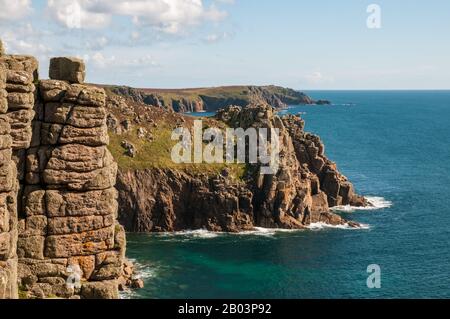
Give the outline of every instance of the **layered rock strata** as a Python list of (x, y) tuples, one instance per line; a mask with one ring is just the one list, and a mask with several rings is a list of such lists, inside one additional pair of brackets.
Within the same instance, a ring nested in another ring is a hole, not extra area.
[[(26, 185), (23, 196), (24, 217), (19, 222), (19, 239), (18, 243), (19, 265), (19, 276), (23, 287), (34, 295), (47, 297), (51, 295), (67, 298), (78, 295), (84, 298), (118, 298), (117, 280), (120, 276), (125, 252), (125, 237), (123, 229), (116, 221), (117, 211), (117, 193), (114, 187), (116, 179), (117, 166), (107, 148), (109, 141), (106, 124), (105, 93), (103, 89), (76, 83), (72, 84), (61, 80), (41, 80), (39, 84), (39, 98), (43, 102), (37, 116), (40, 135), (35, 139), (40, 142), (27, 150), (26, 171)], [(67, 284), (71, 276), (77, 281), (71, 289)], [(78, 76), (69, 72), (67, 77), (72, 83)], [(59, 73), (58, 78), (66, 78)]]
[[(0, 60), (3, 69), (2, 82), (0, 90), (0, 113), (7, 113), (1, 116), (1, 126), (0, 133), (2, 137), (0, 159), (1, 163), (0, 174), (1, 178), (0, 189), (2, 193), (0, 199), (1, 212), (0, 217), (3, 225), (0, 229), (6, 230), (5, 234), (1, 235), (0, 244), (4, 250), (0, 254), (4, 258), (10, 257), (6, 262), (10, 277), (7, 282), (9, 292), (3, 293), (3, 298), (14, 298), (18, 297), (17, 278), (17, 256), (16, 252), (18, 237), (18, 212), (21, 208), (20, 203), (20, 197), (22, 193), (25, 171), (25, 163), (26, 151), (30, 146), (32, 142), (35, 99), (35, 87), (34, 83), (37, 78), (38, 61), (31, 56), (1, 55)], [(9, 236), (9, 244), (5, 245)], [(0, 299), (2, 294), (0, 290)]]
[(18, 189), (17, 172), (15, 164), (12, 159), (12, 149), (11, 128), (8, 116), (5, 114), (7, 110), (7, 93), (6, 89), (7, 69), (0, 63), (0, 299), (6, 299), (17, 298), (18, 294), (17, 285), (17, 258), (15, 249), (17, 241), (17, 193)]
[(55, 58), (51, 60), (50, 80), (38, 81), (38, 63), (33, 57), (4, 55), (2, 50), (0, 57), (0, 298), (15, 298), (19, 297), (36, 298), (60, 297), (67, 298), (118, 298), (118, 281), (122, 274), (125, 254), (125, 232), (117, 222), (117, 193), (115, 189), (117, 166), (107, 148), (109, 141), (106, 124), (105, 93), (103, 89), (83, 84), (85, 73), (84, 63), (80, 60), (71, 58)]

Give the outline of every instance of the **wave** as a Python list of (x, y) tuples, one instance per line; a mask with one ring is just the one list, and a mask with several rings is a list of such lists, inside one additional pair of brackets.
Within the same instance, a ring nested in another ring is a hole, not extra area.
[(319, 223), (314, 223), (307, 226), (308, 229), (313, 230), (333, 229), (353, 230), (366, 230), (370, 229), (370, 226), (365, 224), (360, 224), (360, 226), (358, 227), (351, 226), (347, 223), (343, 225), (332, 225), (321, 222), (317, 222)]
[[(156, 278), (158, 274), (159, 266), (154, 264), (150, 265), (149, 264), (145, 265), (138, 262), (134, 259), (128, 258), (133, 263), (134, 269), (133, 279), (142, 279), (147, 285), (149, 280)], [(123, 291), (119, 291), (119, 299), (135, 299), (140, 296), (139, 291), (134, 289), (127, 288)]]
[(364, 211), (379, 210), (389, 208), (394, 204), (390, 201), (389, 201), (382, 197), (368, 196), (364, 198), (373, 206), (367, 207), (357, 207), (348, 205), (342, 206), (337, 206), (332, 208), (333, 211), (347, 212), (349, 213), (357, 211)]
[(253, 229), (236, 233), (219, 232), (215, 232), (202, 229), (198, 230), (182, 231), (169, 233), (153, 234), (155, 236), (169, 239), (171, 241), (187, 241), (199, 239), (211, 239), (228, 236), (252, 236), (273, 237), (279, 234), (293, 233), (302, 232), (310, 230), (335, 229), (352, 230), (370, 229), (370, 226), (363, 224), (359, 227), (350, 226), (349, 224), (339, 225), (331, 225), (320, 222), (318, 223), (314, 223), (302, 229), (293, 229), (271, 228), (254, 227)]
[(206, 239), (211, 238), (215, 238), (225, 233), (215, 232), (210, 231), (203, 229), (199, 229), (197, 230), (190, 230), (173, 232), (167, 233), (163, 233), (155, 234), (155, 236), (160, 237), (180, 237), (199, 238)]
[(273, 228), (269, 228), (255, 227), (253, 230), (245, 231), (238, 233), (232, 234), (235, 235), (247, 235), (262, 236), (271, 237), (277, 234), (282, 233), (291, 233), (303, 231), (302, 229), (289, 229)]

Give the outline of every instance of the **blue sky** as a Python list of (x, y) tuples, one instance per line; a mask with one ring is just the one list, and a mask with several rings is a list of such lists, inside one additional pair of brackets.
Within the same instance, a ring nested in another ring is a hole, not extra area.
[[(247, 84), (275, 84), (301, 89), (450, 89), (450, 1), (442, 0), (421, 1), (417, 0), (347, 0), (343, 1), (327, 0), (306, 1), (292, 0), (153, 0), (112, 1), (102, 0), (0, 0), (0, 35), (10, 53), (26, 53), (36, 55), (41, 62), (41, 77), (47, 77), (48, 59), (52, 56), (78, 56), (86, 59), (88, 70), (88, 81), (96, 83), (123, 84), (138, 87), (190, 87)], [(369, 15), (366, 11), (369, 4), (378, 4), (381, 9), (381, 29), (369, 29), (365, 23)]]

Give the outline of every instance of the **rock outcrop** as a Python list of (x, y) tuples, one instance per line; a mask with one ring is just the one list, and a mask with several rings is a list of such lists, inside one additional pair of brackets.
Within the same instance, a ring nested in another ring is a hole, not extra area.
[[(18, 244), (19, 264), (19, 279), (25, 289), (35, 296), (45, 296), (54, 295), (67, 298), (78, 295), (84, 298), (117, 298), (117, 288), (125, 253), (125, 237), (123, 229), (116, 221), (117, 207), (115, 184), (117, 165), (106, 147), (109, 141), (106, 128), (105, 95), (104, 91), (95, 87), (56, 80), (42, 80), (39, 84), (40, 98), (43, 103), (38, 119), (40, 128), (40, 143), (27, 151), (26, 182), (23, 197), (24, 216), (19, 222), (19, 240)], [(81, 270), (78, 274), (79, 286), (75, 282), (74, 290), (67, 286), (66, 281), (76, 270)]]
[(0, 298), (17, 298), (20, 290), (21, 297), (34, 298), (60, 297), (65, 298), (118, 298), (119, 279), (122, 275), (125, 256), (125, 230), (117, 223), (117, 192), (115, 188), (117, 165), (107, 147), (109, 140), (106, 122), (106, 95), (103, 89), (83, 84), (85, 73), (84, 63), (80, 60), (71, 58), (53, 58), (50, 64), (50, 80), (38, 80), (38, 63), (33, 57), (0, 55), (0, 66)]
[(252, 194), (244, 182), (231, 181), (223, 176), (193, 175), (176, 169), (148, 169), (146, 170), (127, 170), (119, 171), (117, 187), (119, 191), (120, 222), (124, 225), (127, 230), (137, 232), (161, 232), (200, 229), (206, 229), (214, 231), (235, 232), (252, 229), (255, 225), (253, 217)]
[(363, 206), (367, 204), (364, 198), (354, 194), (353, 187), (338, 171), (335, 164), (328, 160), (324, 154), (324, 147), (319, 137), (304, 132), (304, 121), (297, 117), (292, 115), (280, 118), (268, 104), (247, 106), (246, 108), (232, 107), (219, 111), (217, 117), (232, 127), (278, 129), (280, 144), (279, 168), (277, 173), (269, 175), (261, 175), (259, 165), (251, 168), (252, 175), (249, 180), (249, 186), (253, 194), (255, 225), (270, 228), (301, 228), (312, 223), (321, 222), (336, 225), (347, 223), (337, 215), (330, 213), (330, 207), (345, 205)]
[(50, 59), (50, 66), (49, 75), (50, 79), (55, 80), (59, 80), (66, 81), (70, 83), (83, 83), (85, 78), (85, 66), (84, 62), (80, 59), (76, 58), (62, 57), (58, 57)]
[(9, 118), (5, 114), (7, 110), (7, 93), (6, 89), (7, 69), (0, 63), (0, 299), (8, 299), (17, 298), (18, 294), (17, 283), (17, 257), (15, 248), (17, 241), (17, 194), (18, 190), (17, 171), (15, 164), (12, 159), (12, 148), (11, 127), (9, 122)]
[[(35, 114), (35, 87), (34, 82), (37, 78), (38, 61), (34, 58), (29, 56), (22, 56), (0, 55), (0, 67), (3, 73), (0, 86), (0, 113), (7, 113), (1, 116), (1, 133), (2, 139), (0, 149), (2, 149), (0, 175), (1, 180), (0, 187), (1, 194), (0, 201), (0, 219), (2, 219), (3, 229), (4, 234), (0, 234), (0, 272), (3, 267), (1, 263), (6, 262), (6, 283), (4, 278), (0, 278), (0, 298), (17, 298), (18, 294), (17, 277), (17, 269), (18, 265), (17, 254), (18, 232), (18, 215), (21, 209), (20, 200), (22, 194), (25, 172), (25, 163), (26, 151), (33, 142), (33, 121)], [(2, 282), (5, 284), (1, 293)]]
[(348, 224), (357, 228), (357, 224), (343, 220), (340, 216), (330, 212), (330, 207), (341, 205), (364, 206), (368, 204), (364, 198), (355, 194), (352, 184), (337, 170), (336, 165), (325, 157), (323, 144), (318, 137), (304, 131), (304, 121), (296, 116), (288, 116), (280, 118), (272, 107), (266, 104), (255, 104), (244, 108), (233, 106), (219, 111), (216, 119), (232, 128), (279, 128), (281, 148), (279, 169), (275, 175), (260, 175), (260, 165), (255, 164), (249, 165), (243, 180), (231, 178), (226, 170), (215, 175), (194, 173), (177, 169), (125, 169), (119, 170), (117, 185), (119, 192), (119, 219), (128, 231), (151, 232), (179, 231), (190, 229), (207, 229), (213, 231), (238, 232), (252, 229), (256, 227), (300, 229), (314, 223), (321, 222), (334, 225)]

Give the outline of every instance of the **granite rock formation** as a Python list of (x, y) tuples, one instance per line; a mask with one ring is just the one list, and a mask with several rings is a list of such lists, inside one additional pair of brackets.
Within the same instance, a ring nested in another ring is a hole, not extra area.
[[(2, 149), (1, 178), (0, 188), (2, 192), (0, 203), (4, 228), (7, 232), (1, 235), (0, 242), (0, 259), (6, 259), (6, 267), (10, 276), (6, 281), (6, 291), (0, 292), (0, 298), (17, 298), (18, 294), (17, 279), (17, 271), (18, 263), (17, 254), (18, 232), (18, 217), (21, 207), (21, 198), (25, 173), (25, 163), (26, 151), (33, 141), (33, 119), (35, 115), (35, 87), (34, 82), (37, 78), (38, 61), (30, 56), (14, 56), (2, 54), (0, 58), (0, 68), (3, 68), (3, 72), (0, 96), (0, 113), (5, 113), (1, 118)], [(4, 278), (0, 278), (4, 282)]]
[(85, 78), (85, 66), (84, 62), (80, 59), (76, 58), (62, 57), (58, 57), (50, 59), (50, 66), (49, 75), (50, 79), (66, 81), (70, 83), (83, 83)]
[[(244, 108), (233, 106), (219, 111), (217, 115), (217, 125), (225, 123), (229, 127), (277, 128), (280, 132), (281, 147), (280, 168), (275, 175), (261, 175), (259, 166), (255, 164), (247, 167), (245, 176), (241, 179), (232, 178), (227, 170), (212, 175), (205, 173), (194, 173), (188, 170), (169, 168), (119, 169), (116, 187), (119, 192), (119, 219), (128, 231), (147, 232), (178, 231), (192, 229), (207, 229), (213, 231), (238, 232), (252, 229), (257, 227), (297, 229), (304, 228), (313, 223), (321, 222), (334, 225), (346, 224), (357, 227), (356, 223), (348, 222), (330, 211), (331, 207), (342, 205), (364, 206), (368, 204), (365, 199), (355, 193), (352, 185), (337, 169), (335, 164), (326, 158), (323, 145), (319, 138), (304, 131), (304, 121), (296, 116), (279, 117), (274, 108), (264, 103), (249, 105)], [(188, 121), (177, 120), (184, 125), (188, 125)]]
[(248, 183), (253, 195), (255, 225), (270, 228), (301, 228), (312, 223), (321, 222), (336, 225), (347, 223), (337, 215), (330, 213), (330, 207), (344, 205), (363, 206), (368, 205), (364, 198), (355, 194), (352, 185), (343, 175), (338, 172), (336, 165), (326, 158), (324, 154), (324, 147), (319, 137), (304, 132), (304, 121), (297, 116), (289, 115), (281, 118), (274, 113), (274, 109), (265, 103), (244, 108), (230, 106), (232, 107), (218, 111), (217, 118), (225, 122), (231, 127), (279, 129), (280, 134), (280, 150), (279, 169), (277, 173), (272, 175), (260, 175), (260, 167), (256, 166), (249, 169), (253, 173)]
[[(67, 298), (78, 294), (85, 298), (117, 298), (117, 280), (120, 274), (125, 252), (124, 231), (116, 222), (117, 206), (115, 184), (117, 166), (107, 148), (108, 136), (106, 127), (105, 94), (103, 90), (95, 87), (56, 80), (40, 80), (39, 85), (39, 96), (43, 104), (36, 119), (40, 128), (40, 143), (28, 149), (26, 164), (26, 184), (23, 195), (24, 216), (19, 222), (19, 239), (18, 246), (20, 277), (23, 286), (35, 295), (54, 295)], [(77, 267), (81, 268), (80, 278), (83, 283), (79, 289), (69, 289), (66, 284), (66, 280)], [(76, 78), (69, 74), (66, 78), (72, 81)]]
[(114, 186), (116, 182), (117, 165), (107, 147), (109, 140), (106, 122), (106, 95), (103, 89), (83, 84), (85, 73), (84, 63), (80, 60), (71, 58), (53, 58), (50, 64), (50, 80), (38, 80), (38, 64), (34, 57), (2, 55), (0, 59), (0, 250), (0, 298), (17, 298), (20, 292), (20, 297), (33, 298), (61, 297), (66, 298), (118, 298), (119, 280), (123, 274), (126, 241), (123, 227), (117, 223), (117, 192)]
[(7, 110), (7, 93), (6, 89), (7, 69), (0, 63), (0, 299), (6, 299), (17, 298), (18, 294), (17, 283), (17, 257), (15, 249), (17, 241), (17, 194), (18, 190), (17, 171), (15, 164), (12, 159), (12, 148), (11, 127), (9, 122), (9, 118), (5, 114)]

